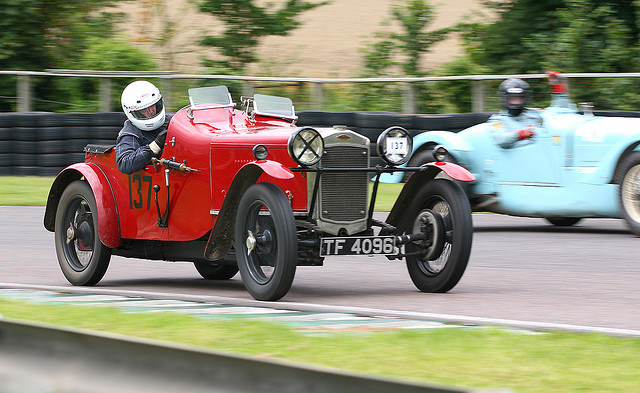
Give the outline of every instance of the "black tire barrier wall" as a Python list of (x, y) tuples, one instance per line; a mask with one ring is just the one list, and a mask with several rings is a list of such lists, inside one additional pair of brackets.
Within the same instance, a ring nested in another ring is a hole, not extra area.
[[(83, 148), (88, 144), (113, 144), (126, 118), (122, 112), (85, 113), (38, 113), (0, 113), (0, 176), (55, 176), (66, 166), (84, 160)], [(357, 132), (368, 137), (372, 143), (373, 164), (379, 163), (375, 150), (375, 143), (380, 133), (390, 126), (402, 126), (413, 136), (425, 131), (438, 130), (457, 132), (469, 127), (486, 121), (493, 113), (427, 114), (404, 114), (389, 112), (340, 111), (336, 112), (308, 110), (296, 112), (299, 117), (297, 124), (303, 126), (328, 127), (335, 125), (344, 125)], [(595, 111), (594, 115), (611, 116), (640, 117), (640, 112), (620, 111)]]
[(0, 113), (0, 176), (55, 176), (64, 168), (73, 163), (84, 161), (83, 148), (88, 144), (113, 144), (126, 118), (123, 112), (91, 113), (39, 113)]

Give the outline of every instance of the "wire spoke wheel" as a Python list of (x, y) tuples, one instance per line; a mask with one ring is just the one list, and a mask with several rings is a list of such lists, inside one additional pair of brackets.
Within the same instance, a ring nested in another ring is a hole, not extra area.
[(620, 197), (620, 204), (622, 216), (624, 217), (629, 228), (636, 236), (640, 236), (640, 153), (631, 153), (625, 160), (621, 167), (623, 168), (623, 176), (621, 180), (619, 195)]

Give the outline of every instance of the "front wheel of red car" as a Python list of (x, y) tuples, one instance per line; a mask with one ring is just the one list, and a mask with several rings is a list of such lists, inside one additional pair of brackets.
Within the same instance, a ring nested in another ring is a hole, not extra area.
[(436, 179), (426, 184), (416, 195), (407, 212), (405, 234), (426, 234), (426, 239), (411, 242), (405, 246), (407, 254), (406, 263), (410, 276), (415, 286), (422, 292), (446, 292), (453, 288), (461, 278), (466, 268), (471, 250), (473, 234), (473, 228), (470, 204), (464, 190), (456, 183), (446, 179)]
[(297, 259), (297, 235), (295, 221), (291, 207), (285, 194), (280, 188), (270, 183), (257, 183), (248, 188), (239, 203), (236, 219), (235, 232), (235, 244), (238, 267), (244, 284), (249, 293), (256, 299), (271, 301), (280, 299), (289, 291), (295, 275)]
[(621, 166), (621, 173), (620, 188), (619, 192), (621, 209), (622, 215), (626, 222), (631, 232), (636, 236), (640, 236), (640, 153), (634, 152), (629, 155), (623, 162)]
[(62, 194), (57, 207), (55, 223), (55, 244), (58, 261), (64, 275), (71, 284), (89, 286), (97, 284), (103, 277), (108, 267), (112, 250), (101, 243), (98, 233), (98, 219), (96, 201), (91, 187), (85, 181), (74, 181), (68, 185)]

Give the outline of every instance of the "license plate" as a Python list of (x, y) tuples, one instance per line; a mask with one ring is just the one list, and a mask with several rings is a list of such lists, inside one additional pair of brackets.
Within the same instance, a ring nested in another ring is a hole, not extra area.
[(361, 237), (337, 237), (321, 238), (321, 247), (320, 256), (343, 255), (395, 255), (399, 252), (396, 246), (395, 236), (363, 236)]

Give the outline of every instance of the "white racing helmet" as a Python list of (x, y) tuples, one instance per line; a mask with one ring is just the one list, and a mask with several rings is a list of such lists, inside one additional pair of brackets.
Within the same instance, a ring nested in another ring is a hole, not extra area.
[(134, 126), (145, 131), (150, 131), (159, 128), (165, 122), (165, 109), (160, 91), (156, 86), (147, 81), (133, 81), (122, 91), (121, 102), (124, 113)]

